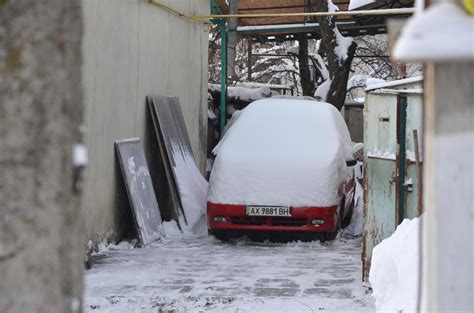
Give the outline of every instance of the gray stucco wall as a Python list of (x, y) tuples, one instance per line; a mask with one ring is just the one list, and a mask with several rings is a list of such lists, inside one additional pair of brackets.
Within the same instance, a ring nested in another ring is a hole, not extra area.
[(81, 5), (76, 1), (55, 0), (33, 1), (18, 0), (14, 1), (0, 1), (0, 259), (0, 313), (32, 312), (43, 313), (81, 313), (83, 239), (82, 238), (82, 213), (79, 209), (80, 191), (77, 187), (77, 168), (73, 168), (73, 145), (81, 141), (79, 127), (82, 121), (81, 64)]
[[(189, 21), (168, 12), (143, 0), (83, 0), (84, 31), (83, 46), (84, 63), (83, 68), (83, 81), (86, 109), (85, 141), (89, 152), (89, 161), (86, 177), (87, 181), (83, 200), (88, 236), (96, 242), (107, 237), (114, 239), (118, 226), (120, 215), (117, 198), (123, 196), (117, 186), (116, 178), (117, 172), (113, 144), (115, 140), (139, 136), (144, 144), (148, 135), (146, 123), (147, 114), (145, 99), (147, 95), (174, 95), (179, 97), (182, 107), (193, 150), (200, 168), (204, 170), (206, 153), (208, 28), (201, 23)], [(162, 2), (188, 14), (209, 14), (209, 0), (169, 0)]]

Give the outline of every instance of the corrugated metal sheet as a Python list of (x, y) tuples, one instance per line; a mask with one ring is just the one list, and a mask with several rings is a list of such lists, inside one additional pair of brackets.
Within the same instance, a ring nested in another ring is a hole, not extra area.
[[(178, 97), (168, 96), (154, 96), (146, 98), (151, 113), (160, 152), (164, 164), (166, 177), (171, 193), (171, 201), (176, 217), (183, 216), (186, 223), (187, 223), (181, 200), (177, 182), (178, 178), (174, 170), (176, 163), (174, 157), (173, 151), (177, 151), (183, 155), (183, 157), (188, 156), (194, 157), (184, 119)], [(176, 222), (180, 223), (178, 217)]]

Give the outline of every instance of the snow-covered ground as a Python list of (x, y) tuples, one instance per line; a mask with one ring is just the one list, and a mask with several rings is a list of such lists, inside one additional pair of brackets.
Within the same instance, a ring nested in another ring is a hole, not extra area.
[(103, 256), (98, 256), (93, 268), (85, 273), (85, 312), (92, 312), (260, 312), (374, 312), (374, 304), (369, 287), (361, 282), (360, 239), (339, 239), (329, 243), (312, 242), (274, 243), (257, 243), (241, 240), (229, 243), (222, 243), (210, 237), (183, 239), (163, 239), (145, 248), (135, 249), (126, 244), (110, 247)]

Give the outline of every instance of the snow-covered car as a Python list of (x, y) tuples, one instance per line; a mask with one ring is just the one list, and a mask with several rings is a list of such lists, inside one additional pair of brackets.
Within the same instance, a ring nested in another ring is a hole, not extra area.
[(339, 229), (349, 223), (352, 213), (355, 184), (353, 167), (356, 163), (352, 154), (352, 144), (347, 127), (339, 111), (332, 104), (305, 100), (283, 99), (263, 99), (252, 103), (242, 110), (239, 117), (227, 132), (214, 150), (216, 157), (210, 177), (207, 208), (209, 233), (223, 240), (239, 234), (258, 235), (270, 232), (283, 232), (327, 239), (334, 239)]

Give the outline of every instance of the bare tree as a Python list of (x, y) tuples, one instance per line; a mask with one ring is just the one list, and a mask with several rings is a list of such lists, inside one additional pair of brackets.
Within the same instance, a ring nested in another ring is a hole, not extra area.
[[(322, 84), (318, 88), (316, 92), (320, 91), (318, 95), (321, 99), (333, 105), (340, 110), (344, 104), (347, 84), (352, 61), (357, 47), (357, 44), (349, 38), (343, 37), (336, 26), (336, 19), (333, 15), (332, 17), (317, 17), (320, 28), (321, 36), (321, 41), (319, 54), (327, 60), (327, 68), (329, 72), (329, 78)], [(323, 12), (335, 11), (336, 9), (331, 0), (317, 1), (314, 5), (316, 11)]]
[(298, 39), (299, 47), (298, 52), (299, 68), (301, 80), (301, 85), (303, 96), (313, 96), (315, 91), (315, 85), (311, 74), (309, 61), (310, 59), (308, 53), (308, 40), (306, 36), (301, 36)]

